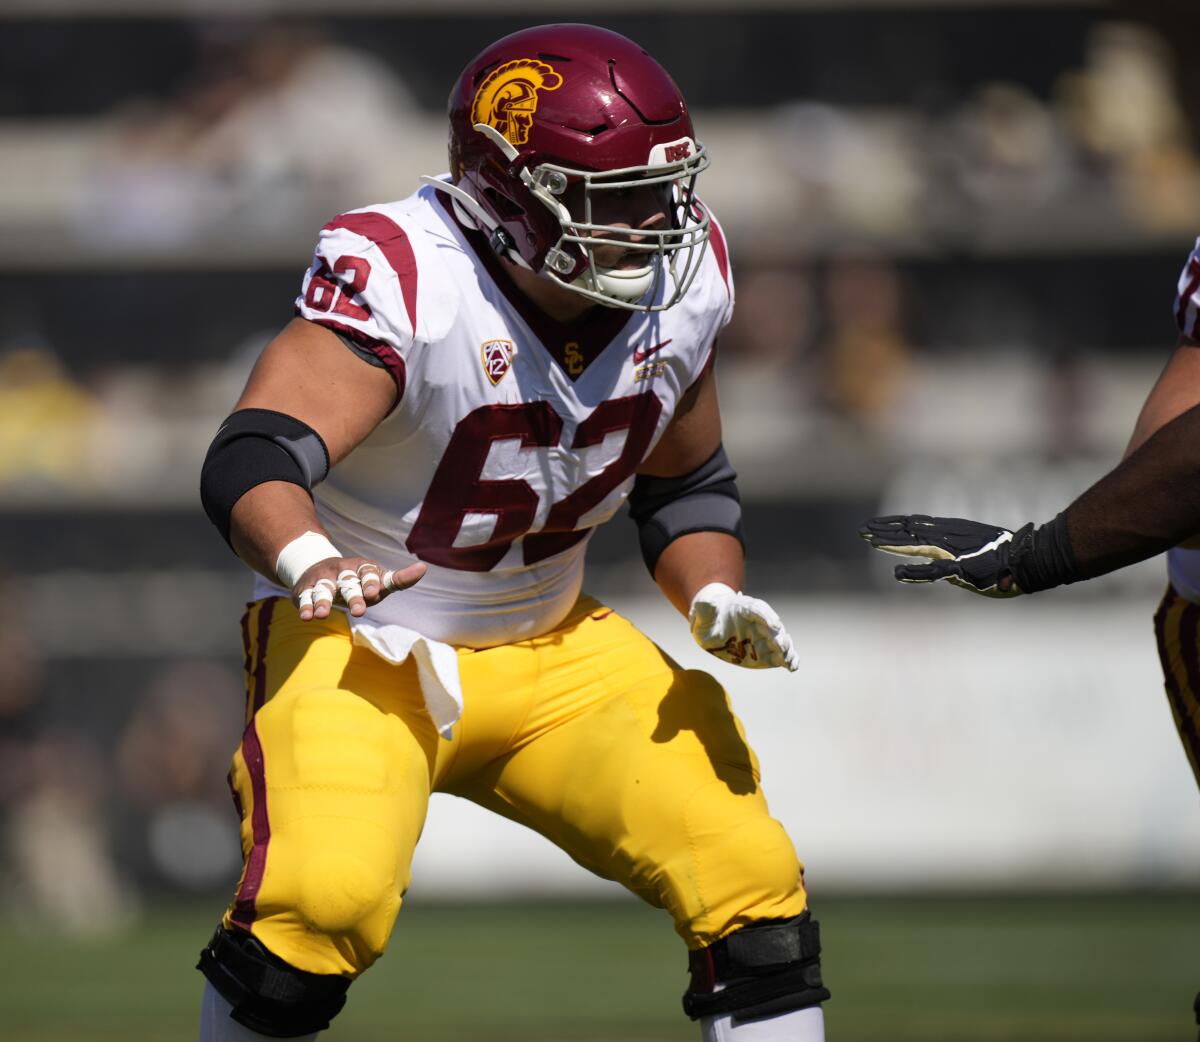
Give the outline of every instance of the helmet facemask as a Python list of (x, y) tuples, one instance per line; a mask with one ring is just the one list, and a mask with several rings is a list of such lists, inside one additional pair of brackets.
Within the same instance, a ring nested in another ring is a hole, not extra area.
[[(528, 191), (549, 210), (562, 228), (559, 240), (546, 251), (543, 273), (563, 287), (607, 306), (639, 311), (661, 311), (671, 307), (683, 297), (699, 269), (710, 233), (711, 218), (695, 201), (695, 179), (710, 163), (703, 146), (686, 140), (653, 149), (648, 164), (596, 172), (545, 161), (519, 174)], [(593, 203), (601, 193), (641, 190), (650, 187), (661, 195), (662, 212), (666, 219), (665, 227), (632, 227), (628, 225), (597, 223), (593, 218)], [(597, 262), (596, 249), (618, 247), (628, 254), (645, 254), (645, 264), (634, 267), (605, 267)], [(583, 190), (571, 192), (580, 214), (574, 215), (563, 200), (574, 185)], [(669, 279), (671, 284), (657, 304), (663, 282)], [(672, 149), (681, 156), (667, 161)]]

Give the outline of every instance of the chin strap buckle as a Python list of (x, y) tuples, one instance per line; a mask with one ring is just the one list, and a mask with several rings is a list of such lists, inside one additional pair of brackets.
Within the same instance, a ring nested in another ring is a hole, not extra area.
[(516, 252), (516, 244), (510, 233), (501, 226), (497, 225), (491, 231), (488, 239), (490, 248), (498, 256), (503, 258)]

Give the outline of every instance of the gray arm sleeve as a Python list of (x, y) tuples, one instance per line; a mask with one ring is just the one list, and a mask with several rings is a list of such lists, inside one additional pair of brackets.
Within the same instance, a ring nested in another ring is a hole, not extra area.
[(318, 433), (307, 424), (284, 413), (262, 409), (244, 409), (232, 413), (222, 425), (210, 446), (201, 470), (200, 493), (205, 511), (229, 544), (230, 538), (231, 511), (239, 498), (252, 488), (269, 481), (284, 481), (301, 486), (308, 492), (327, 475), (330, 463), (327, 447)]
[(629, 512), (639, 529), (639, 539), (644, 560), (652, 576), (662, 553), (671, 542), (683, 535), (703, 531), (715, 531), (730, 534), (744, 544), (740, 500), (736, 485), (736, 475), (722, 445), (706, 462), (687, 474), (669, 477), (638, 476), (629, 497)]

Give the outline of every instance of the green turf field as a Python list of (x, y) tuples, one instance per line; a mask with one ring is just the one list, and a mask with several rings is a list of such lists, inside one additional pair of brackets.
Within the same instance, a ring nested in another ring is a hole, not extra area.
[[(1060, 1042), (1193, 1042), (1190, 1003), (1200, 985), (1200, 894), (1028, 898), (824, 898), (820, 905), (827, 981), (835, 994), (826, 1011), (830, 1042)], [(630, 901), (596, 904), (410, 906), (405, 911), (387, 958), (353, 988), (348, 1008), (322, 1042), (402, 1042), (600, 1040), (697, 1040), (698, 1034), (678, 1010), (686, 960), (664, 916)], [(0, 938), (0, 1039), (9, 1042), (193, 1042), (200, 977), (191, 968), (215, 913), (215, 905), (157, 908), (137, 931), (119, 940), (81, 943), (5, 931)]]

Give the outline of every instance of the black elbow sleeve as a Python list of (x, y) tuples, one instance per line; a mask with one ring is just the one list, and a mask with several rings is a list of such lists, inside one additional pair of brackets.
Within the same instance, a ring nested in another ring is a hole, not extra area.
[(652, 576), (660, 556), (669, 544), (683, 535), (705, 531), (723, 532), (735, 537), (744, 545), (740, 500), (736, 484), (736, 474), (722, 446), (704, 463), (687, 474), (669, 477), (638, 476), (629, 497), (629, 513), (637, 525), (643, 558)]
[(205, 512), (225, 540), (230, 544), (230, 517), (234, 505), (249, 489), (270, 481), (283, 481), (298, 485), (309, 491), (325, 477), (329, 468), (328, 450), (319, 434), (306, 423), (283, 413), (260, 409), (248, 409), (235, 412), (222, 424), (209, 448), (201, 470), (200, 495)]

